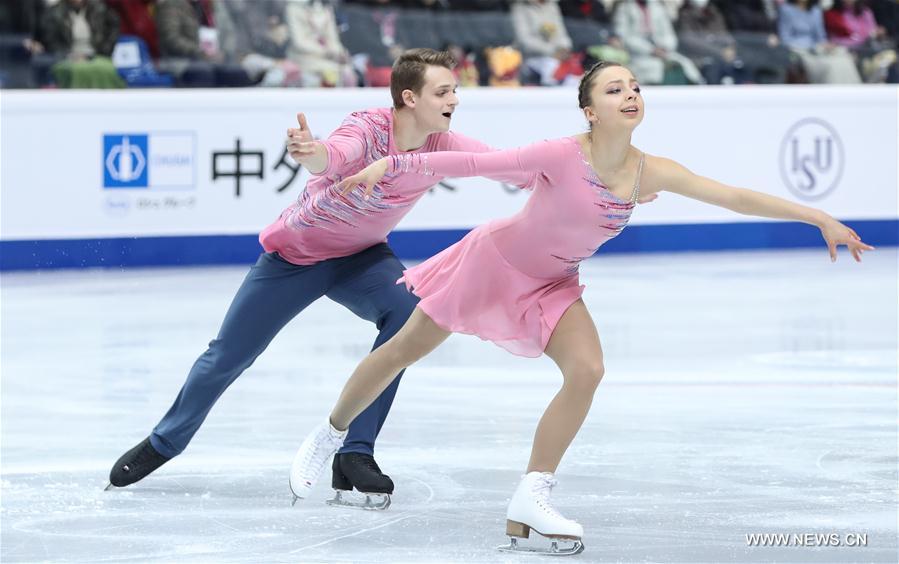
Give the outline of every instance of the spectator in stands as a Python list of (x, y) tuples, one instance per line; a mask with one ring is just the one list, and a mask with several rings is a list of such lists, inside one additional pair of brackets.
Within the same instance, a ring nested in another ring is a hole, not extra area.
[(105, 0), (108, 7), (117, 13), (120, 23), (120, 35), (131, 35), (139, 37), (146, 43), (151, 57), (155, 60), (160, 57), (159, 40), (155, 16), (157, 0)]
[(214, 5), (214, 17), (218, 33), (219, 45), (226, 61), (240, 64), (252, 80), (262, 86), (302, 86), (300, 67), (288, 58), (290, 42), (289, 31), (285, 21), (284, 0), (256, 0), (249, 2), (242, 0), (217, 0)]
[(393, 61), (403, 53), (405, 49), (397, 40), (397, 22), (400, 16), (400, 10), (389, 2), (380, 0), (374, 2), (363, 2), (373, 4), (375, 9), (369, 11), (365, 22), (356, 20), (361, 26), (355, 31), (356, 35), (367, 35), (371, 42), (361, 56), (354, 57), (354, 65), (358, 72), (363, 78), (362, 83), (367, 86), (376, 87), (389, 87)]
[(312, 87), (357, 86), (356, 77), (350, 62), (350, 55), (341, 42), (333, 5), (329, 2), (318, 0), (287, 0), (285, 16), (289, 31), (290, 43), (290, 59), (299, 65), (304, 86)]
[(630, 55), (625, 46), (623, 41), (619, 36), (612, 34), (607, 37), (605, 43), (593, 45), (586, 48), (586, 56), (584, 62), (584, 67), (589, 68), (600, 61), (614, 62), (622, 65), (626, 65), (630, 63)]
[(39, 65), (39, 61), (44, 58), (45, 49), (40, 36), (40, 23), (45, 7), (44, 0), (21, 0), (14, 2), (0, 2), (0, 86), (7, 88), (28, 88), (45, 82), (33, 68), (36, 64), (40, 68), (49, 69), (49, 64)]
[(867, 82), (884, 82), (890, 66), (896, 62), (896, 53), (889, 41), (884, 28), (878, 25), (872, 11), (864, 0), (834, 0), (832, 8), (824, 12), (825, 26), (829, 40), (833, 43), (847, 48), (854, 54)]
[(899, 45), (899, 0), (869, 0), (869, 5), (874, 15), (876, 20), (885, 30), (886, 34), (895, 45)]
[(110, 56), (117, 40), (119, 25), (118, 17), (99, 0), (60, 0), (43, 14), (42, 35), (46, 42), (47, 51), (58, 59), (51, 69), (57, 85), (63, 88), (122, 88), (126, 85), (113, 66)]
[(477, 66), (476, 54), (470, 50), (454, 44), (447, 44), (443, 50), (451, 54), (456, 63), (453, 73), (460, 87), (477, 87), (480, 83), (480, 72)]
[(836, 45), (841, 45), (851, 49), (862, 47), (871, 40), (882, 38), (885, 34), (885, 30), (876, 23), (873, 13), (864, 0), (833, 0), (832, 7), (824, 12), (825, 27), (829, 40)]
[(211, 5), (199, 3), (191, 4), (190, 0), (158, 0), (155, 17), (159, 38), (160, 57), (159, 69), (172, 74), (175, 78), (177, 85), (186, 87), (239, 86), (247, 86), (251, 83), (247, 74), (239, 65), (224, 63), (222, 55), (219, 49), (215, 30), (210, 27)]
[[(869, 4), (878, 24), (884, 28), (891, 45), (899, 47), (899, 0), (869, 0)], [(892, 83), (899, 83), (899, 62), (891, 65), (888, 71), (887, 82)]]
[(730, 33), (736, 42), (738, 54), (743, 62), (750, 80), (760, 83), (808, 82), (797, 56), (793, 55), (789, 49), (782, 45), (777, 34), (777, 11), (775, 0), (713, 0), (713, 4), (717, 7), (724, 17)]
[[(555, 74), (560, 65), (571, 57), (572, 42), (565, 28), (557, 0), (515, 0), (511, 6), (511, 15), (516, 41), (522, 53), (525, 67), (539, 78), (539, 84), (546, 86), (561, 84)], [(579, 80), (580, 76), (576, 76), (575, 81)]]
[(823, 15), (815, 0), (789, 0), (781, 5), (778, 22), (779, 36), (782, 42), (801, 58), (804, 67), (810, 81), (814, 83), (859, 83), (861, 80), (852, 57), (846, 49), (828, 42), (824, 27)]
[(772, 43), (778, 42), (777, 31), (777, 0), (712, 0), (724, 16), (729, 29), (732, 33), (740, 31), (767, 35), (767, 40)]
[(687, 0), (681, 7), (677, 23), (678, 37), (682, 52), (693, 60), (701, 70), (708, 83), (713, 84), (727, 83), (728, 84), (746, 82), (743, 60), (739, 58), (735, 40), (728, 30), (723, 16), (716, 6), (709, 3), (709, 0)]
[(559, 0), (559, 5), (563, 16), (566, 17), (592, 20), (604, 24), (609, 24), (610, 20), (608, 14), (605, 3), (601, 0)]
[(616, 35), (621, 38), (631, 57), (630, 68), (641, 82), (652, 84), (695, 84), (703, 82), (702, 75), (690, 59), (677, 52), (678, 43), (672, 21), (665, 7), (657, 0), (621, 0), (614, 9), (613, 20)]
[(205, 43), (207, 49), (201, 48), (199, 19), (194, 9), (187, 0), (158, 0), (156, 7), (155, 20), (159, 41), (159, 48), (161, 56), (158, 66), (160, 70), (171, 73), (179, 86), (198, 87), (215, 86), (215, 72), (213, 63), (221, 57), (220, 53), (209, 48), (209, 44)]

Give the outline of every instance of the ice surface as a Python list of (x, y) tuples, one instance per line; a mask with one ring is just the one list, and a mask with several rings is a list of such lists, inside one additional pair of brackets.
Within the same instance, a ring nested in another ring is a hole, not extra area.
[[(214, 335), (246, 267), (5, 274), (2, 281), (2, 561), (481, 562), (534, 562), (536, 557), (501, 554), (506, 504), (526, 464), (535, 423), (562, 379), (549, 359), (520, 359), (474, 337), (456, 336), (407, 373), (378, 444), (377, 459), (398, 485), (391, 509), (378, 513), (327, 507), (328, 476), (310, 499), (290, 507), (288, 468), (302, 436), (327, 414), (346, 377), (374, 340), (374, 328), (325, 298), (308, 309), (283, 331), (264, 355), (225, 393), (186, 452), (143, 481), (127, 489), (104, 492), (109, 468), (119, 455), (145, 437), (173, 400), (190, 366)], [(586, 551), (576, 561), (743, 562), (896, 562), (897, 556), (897, 249), (880, 249), (856, 265), (845, 255), (834, 265), (823, 251), (610, 256), (588, 261), (581, 267), (586, 299), (603, 341), (607, 369), (588, 420), (560, 466), (554, 500), (561, 512), (584, 523)], [(749, 547), (745, 538), (754, 533), (867, 533), (867, 547)]]

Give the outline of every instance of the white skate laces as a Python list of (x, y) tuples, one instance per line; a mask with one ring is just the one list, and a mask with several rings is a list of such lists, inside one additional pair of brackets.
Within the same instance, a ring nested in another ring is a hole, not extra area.
[[(557, 483), (552, 473), (531, 472), (523, 477), (511, 500), (507, 512), (507, 526), (506, 533), (511, 537), (510, 545), (499, 547), (503, 551), (522, 551), (558, 555), (572, 555), (583, 551), (583, 528), (580, 524), (561, 515), (551, 504), (550, 497), (552, 489)], [(550, 548), (543, 550), (518, 545), (518, 538), (528, 538), (532, 529), (542, 536), (548, 538), (551, 542)], [(559, 548), (559, 542), (570, 542), (572, 546)]]
[(558, 482), (551, 473), (540, 473), (538, 478), (533, 481), (531, 485), (531, 491), (539, 508), (551, 518), (567, 520), (550, 504), (550, 497), (552, 488), (558, 484)]
[(295, 455), (290, 472), (289, 485), (294, 496), (293, 503), (300, 499), (306, 498), (312, 490), (324, 469), (327, 462), (343, 444), (347, 431), (339, 431), (332, 427), (329, 420), (314, 429), (305, 439)]

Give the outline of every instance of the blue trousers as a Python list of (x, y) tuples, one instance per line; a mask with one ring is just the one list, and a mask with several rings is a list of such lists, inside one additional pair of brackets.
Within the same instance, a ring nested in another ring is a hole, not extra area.
[[(154, 429), (150, 437), (151, 444), (161, 454), (170, 457), (180, 454), (186, 447), (219, 397), (255, 360), (284, 326), (314, 301), (325, 295), (360, 317), (375, 323), (380, 332), (374, 344), (374, 349), (388, 340), (402, 327), (416, 306), (418, 298), (396, 283), (404, 267), (386, 244), (379, 244), (354, 255), (332, 259), (306, 266), (297, 266), (286, 261), (276, 253), (263, 253), (251, 269), (232, 302), (217, 336), (194, 364), (173, 405)], [(402, 373), (350, 426), (342, 452), (373, 453), (374, 443), (391, 407)]]

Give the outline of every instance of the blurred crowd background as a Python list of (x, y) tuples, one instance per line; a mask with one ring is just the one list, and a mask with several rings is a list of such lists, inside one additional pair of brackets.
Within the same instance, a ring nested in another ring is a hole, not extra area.
[(592, 62), (603, 59), (627, 64), (642, 83), (673, 85), (708, 84), (899, 83), (896, 47), (899, 42), (899, 0), (407, 0), (401, 1), (367, 0), (2, 0), (0, 7), (0, 84), (3, 88), (268, 87), (386, 87), (392, 62), (404, 48), (427, 47), (452, 50), (458, 59), (457, 76), (462, 86), (520, 87), (575, 84)]

